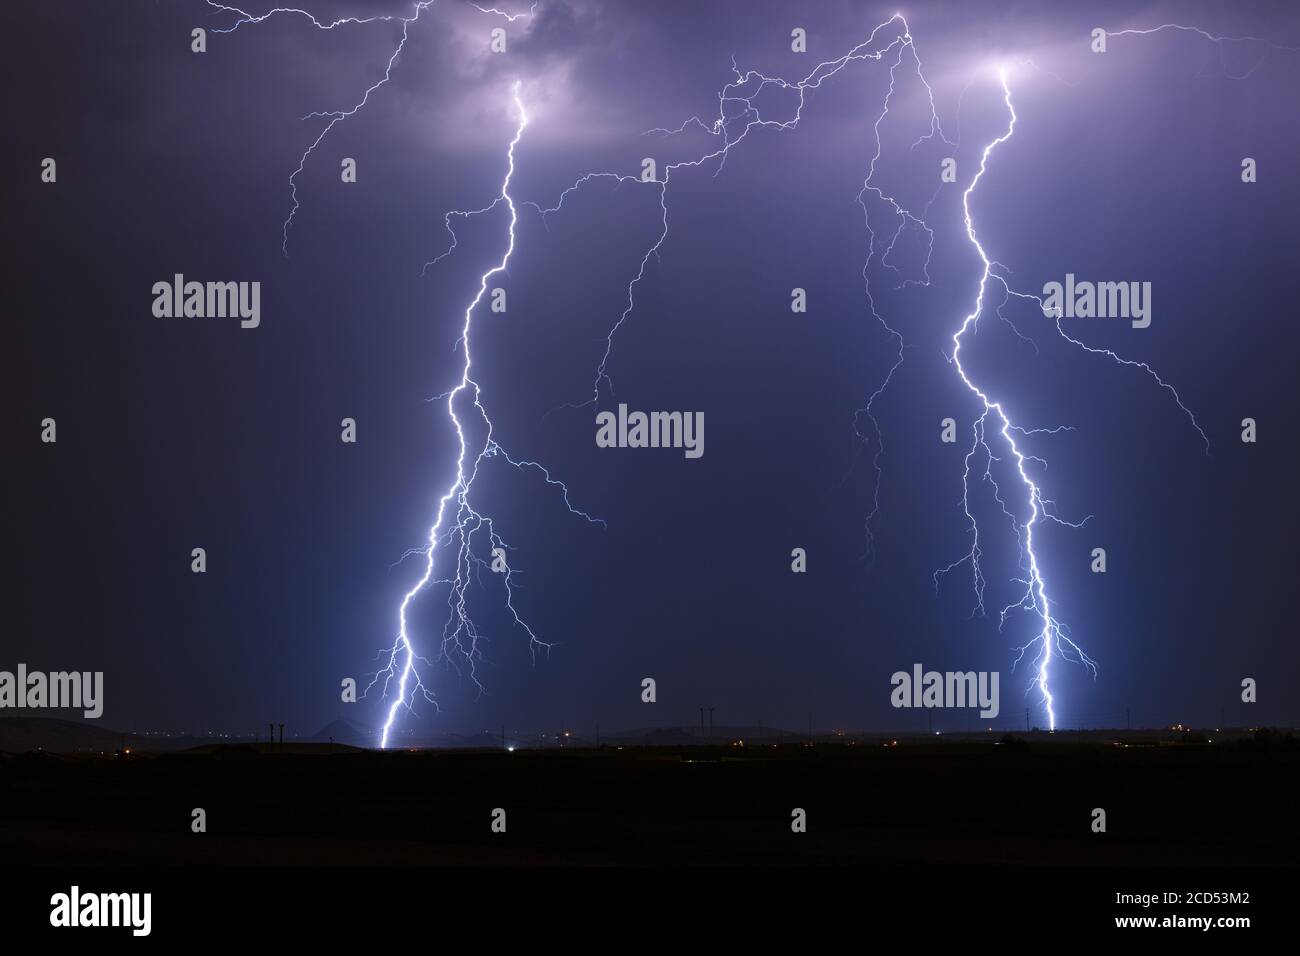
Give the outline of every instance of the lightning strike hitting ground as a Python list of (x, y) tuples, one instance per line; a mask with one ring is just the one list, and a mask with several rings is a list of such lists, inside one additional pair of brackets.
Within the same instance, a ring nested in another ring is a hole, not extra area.
[[(399, 629), (396, 641), (387, 652), (388, 660), (366, 690), (382, 679), (382, 697), (387, 699), (390, 682), (396, 677), (397, 687), (382, 730), (381, 747), (386, 747), (400, 708), (411, 706), (417, 693), (432, 703), (434, 698), (419, 676), (416, 662), (429, 663), (415, 652), (407, 613), (414, 598), (434, 581), (435, 557), (439, 547), (455, 547), (453, 570), (437, 583), (447, 585), (449, 614), (441, 639), (441, 656), (450, 661), (464, 659), (477, 686), (474, 666), (479, 657), (479, 632), (466, 606), (467, 595), (475, 571), (488, 562), (474, 552), (474, 535), (484, 532), (489, 548), (507, 551), (509, 546), (496, 531), (492, 519), (479, 512), (469, 497), (481, 464), (498, 456), (518, 470), (529, 468), (540, 470), (547, 484), (560, 488), (567, 510), (596, 525), (604, 522), (571, 506), (567, 485), (552, 478), (548, 470), (537, 462), (513, 459), (493, 437), (494, 426), (481, 400), (480, 385), (472, 378), (471, 335), (473, 313), (485, 297), (490, 279), (505, 270), (516, 245), (517, 208), (509, 190), (515, 171), (515, 152), (529, 120), (516, 81), (512, 96), (520, 120), (507, 151), (507, 171), (497, 198), (481, 210), (449, 213), (445, 220), (452, 235), (452, 245), (435, 263), (451, 253), (457, 245), (449, 223), (453, 215), (465, 217), (486, 212), (504, 203), (509, 210), (508, 245), (499, 262), (481, 276), (477, 292), (465, 310), (457, 347), (465, 357), (460, 382), (443, 396), (458, 439), (456, 474), (440, 501), (423, 553), (424, 573), (404, 596), (399, 609)], [(528, 634), (530, 651), (552, 646), (541, 640), (515, 609), (511, 584), (514, 571), (507, 565), (501, 573), (507, 608), (515, 625)], [(478, 452), (471, 454), (469, 439), (456, 402), (464, 396), (471, 398), (474, 411), (486, 432)]]
[[(1027, 492), (1030, 517), (1020, 525), (1003, 502), (1003, 510), (1011, 518), (1027, 562), (1026, 590), (1020, 601), (1002, 610), (1002, 621), (1012, 608), (1024, 608), (1037, 614), (1042, 625), (1037, 638), (1020, 651), (1021, 657), (1029, 647), (1038, 644), (1036, 685), (1040, 691), (1050, 730), (1056, 727), (1054, 701), (1049, 684), (1050, 661), (1054, 653), (1065, 657), (1070, 654), (1096, 674), (1095, 663), (1069, 638), (1067, 629), (1054, 617), (1034, 545), (1034, 529), (1040, 517), (1050, 517), (1039, 487), (1024, 469), (1028, 458), (1017, 445), (1013, 432), (1023, 431), (1013, 424), (1002, 404), (993, 401), (970, 378), (960, 359), (962, 339), (977, 320), (984, 307), (985, 291), (994, 266), (977, 238), (970, 210), (970, 198), (986, 170), (989, 158), (995, 148), (1010, 139), (1014, 132), (1016, 119), (1005, 70), (1000, 70), (999, 75), (1010, 118), (1006, 132), (988, 144), (983, 150), (978, 171), (963, 194), (963, 211), (967, 236), (984, 263), (974, 306), (954, 335), (951, 360), (964, 384), (980, 399), (984, 409), (973, 428), (974, 442), (965, 460), (963, 504), (973, 538), (972, 550), (960, 563), (969, 560), (973, 569), (974, 585), (981, 612), (983, 608), (984, 580), (980, 564), (979, 533), (978, 524), (970, 511), (969, 484), (971, 459), (981, 447), (989, 455), (990, 468), (993, 456), (986, 441), (986, 422), (991, 414), (1001, 423), (998, 430), (1015, 462), (1016, 470)], [(1000, 490), (987, 469), (999, 502), (1003, 501)], [(954, 565), (935, 573), (936, 577), (952, 569)]]
[[(395, 642), (383, 652), (387, 663), (376, 672), (362, 696), (380, 683), (382, 699), (386, 699), (393, 680), (398, 686), (387, 711), (380, 744), (386, 749), (400, 708), (411, 708), (417, 695), (437, 707), (435, 698), (420, 676), (418, 665), (432, 662), (415, 651), (407, 613), (416, 596), (432, 584), (448, 585), (448, 618), (441, 637), (440, 656), (450, 662), (464, 661), (475, 684), (482, 690), (475, 673), (481, 635), (467, 607), (467, 597), (476, 573), (489, 564), (475, 549), (475, 540), (483, 540), (493, 553), (503, 555), (511, 549), (490, 518), (478, 510), (469, 497), (481, 464), (498, 458), (519, 471), (537, 470), (547, 485), (558, 488), (567, 511), (593, 524), (604, 526), (604, 521), (572, 506), (567, 486), (536, 461), (512, 457), (493, 436), (494, 427), (481, 400), (481, 388), (471, 376), (470, 336), (474, 310), (481, 304), (491, 278), (505, 269), (515, 248), (518, 213), (509, 190), (515, 170), (515, 151), (529, 120), (516, 81), (511, 91), (519, 122), (507, 149), (507, 170), (498, 196), (483, 209), (447, 212), (443, 222), (451, 238), (449, 248), (425, 266), (425, 271), (454, 252), (458, 244), (452, 218), (465, 219), (492, 211), (504, 203), (509, 212), (507, 247), (499, 262), (481, 276), (477, 293), (466, 308), (456, 345), (464, 360), (459, 383), (436, 399), (444, 399), (458, 442), (455, 476), (440, 501), (425, 547), (406, 552), (402, 560), (417, 553), (424, 558), (424, 572), (403, 597), (398, 611), (399, 627)], [(383, 78), (371, 85), (353, 107), (344, 111), (310, 113), (305, 118), (327, 118), (329, 122), (303, 154), (290, 179), (292, 207), (283, 225), (284, 251), (287, 256), (288, 230), (299, 207), (295, 182), (313, 151), (336, 124), (355, 114), (368, 103), (370, 95), (386, 83), (409, 35), (409, 27), (434, 0), (416, 2), (410, 17), (343, 18), (325, 23), (303, 10), (280, 7), (259, 16), (207, 0), (215, 10), (239, 15), (233, 26), (213, 32), (231, 33), (244, 23), (259, 23), (280, 13), (305, 17), (316, 29), (331, 30), (344, 25), (397, 21), (402, 25), (401, 39), (387, 62)], [(529, 636), (530, 653), (552, 646), (541, 640), (515, 609), (512, 582), (514, 571), (507, 562), (500, 571), (506, 607), (513, 622)], [(456, 403), (468, 398), (485, 432), (476, 452), (471, 450), (471, 441)], [(442, 578), (434, 579), (436, 551), (454, 546), (454, 567)], [(482, 13), (504, 18), (511, 23), (534, 14), (536, 3), (525, 13), (512, 15), (471, 4)]]
[[(1045, 459), (1022, 452), (1013, 435), (1053, 434), (1072, 429), (1068, 426), (1028, 429), (1015, 425), (1002, 404), (994, 401), (970, 377), (959, 359), (963, 337), (975, 326), (984, 307), (985, 291), (991, 279), (1003, 287), (1003, 304), (1010, 297), (1033, 300), (1049, 317), (1042, 298), (1013, 290), (1003, 274), (1007, 267), (989, 257), (977, 238), (970, 209), (970, 198), (985, 172), (992, 152), (1012, 137), (1017, 121), (1005, 67), (999, 69), (999, 78), (1009, 118), (1007, 131), (984, 147), (978, 172), (963, 194), (963, 215), (968, 238), (983, 264), (975, 305), (953, 337), (952, 361), (965, 385), (982, 401), (983, 411), (973, 427), (973, 443), (965, 459), (962, 502), (972, 541), (971, 550), (958, 561), (935, 572), (936, 589), (940, 577), (969, 561), (977, 603), (973, 613), (983, 615), (985, 578), (982, 571), (978, 524), (970, 509), (971, 460), (982, 451), (986, 464), (983, 480), (988, 481), (1004, 514), (1010, 519), (1020, 547), (1025, 578), (1014, 579), (1025, 587), (1019, 600), (1003, 608), (999, 615), (999, 631), (1014, 610), (1032, 611), (1042, 624), (1038, 634), (1030, 643), (1019, 648), (1016, 664), (1030, 648), (1036, 647), (1034, 685), (1039, 689), (1050, 730), (1056, 727), (1055, 702), (1048, 683), (1052, 655), (1083, 664), (1095, 677), (1096, 665), (1069, 636), (1069, 629), (1054, 616), (1037, 556), (1033, 549), (1035, 527), (1042, 518), (1077, 530), (1089, 521), (1069, 522), (1052, 513), (1053, 502), (1042, 495), (1040, 487), (1025, 469), (1029, 461), (1047, 468)], [(995, 458), (987, 442), (986, 421), (991, 413), (1002, 423), (997, 430), (1016, 464), (1016, 471), (1026, 490), (1029, 516), (1023, 523), (1011, 512), (991, 471)], [(1141, 369), (1164, 390), (1168, 391), (1200, 436), (1209, 454), (1209, 438), (1173, 386), (1163, 380), (1149, 364), (1121, 357), (1112, 350), (1091, 347), (1064, 332), (1060, 310), (1055, 311), (1055, 329), (1062, 339), (1083, 351), (1108, 358), (1115, 364)]]
[[(723, 140), (721, 147), (692, 160), (669, 164), (662, 179), (649, 184), (659, 191), (663, 227), (628, 285), (626, 306), (608, 333), (589, 400), (561, 407), (580, 408), (598, 403), (603, 385), (614, 391), (609, 369), (614, 339), (635, 308), (635, 289), (644, 280), (651, 257), (657, 257), (669, 233), (668, 188), (673, 172), (718, 161), (712, 175), (720, 175), (731, 149), (746, 139), (755, 126), (789, 131), (798, 127), (808, 92), (852, 62), (867, 59), (880, 61), (896, 49), (890, 68), (890, 85), (873, 129), (876, 146), (859, 198), (868, 235), (868, 254), (862, 271), (869, 312), (895, 343), (895, 359), (883, 379), (854, 416), (854, 434), (865, 445), (874, 438), (872, 507), (864, 522), (869, 552), (874, 548), (872, 524), (879, 512), (884, 438), (873, 408), (902, 365), (906, 346), (902, 334), (879, 313), (868, 276), (873, 260), (898, 273), (887, 261), (904, 229), (910, 226), (925, 232), (928, 250), (920, 279), (905, 279), (900, 286), (929, 285), (935, 235), (925, 220), (941, 190), (937, 190), (918, 216), (872, 182), (883, 146), (879, 127), (888, 114), (903, 54), (910, 52), (919, 81), (925, 86), (930, 109), (930, 130), (912, 143), (913, 148), (936, 137), (949, 146), (959, 145), (945, 136), (906, 20), (899, 13), (874, 29), (866, 40), (838, 59), (819, 63), (806, 77), (794, 83), (752, 71), (742, 73), (733, 61), (734, 80), (718, 94), (719, 113), (711, 123), (695, 115), (673, 129), (655, 129), (648, 132), (675, 136), (692, 127)], [(1012, 136), (1016, 120), (1005, 70), (999, 71), (1004, 101), (1010, 115), (1008, 130), (984, 148), (978, 172), (962, 195), (962, 206), (967, 237), (983, 263), (975, 305), (953, 336), (952, 362), (965, 386), (981, 401), (984, 410), (973, 426), (973, 443), (964, 460), (962, 505), (973, 544), (965, 557), (935, 572), (935, 587), (942, 576), (969, 561), (976, 601), (972, 614), (983, 615), (985, 586), (979, 528), (970, 506), (972, 465), (979, 454), (985, 456), (982, 480), (987, 481), (1018, 542), (1024, 576), (1011, 579), (1025, 588), (1020, 598), (1000, 611), (999, 631), (1015, 610), (1030, 611), (1041, 624), (1036, 637), (1018, 649), (1016, 664), (1034, 647), (1036, 675), (1029, 687), (1038, 689), (1050, 729), (1056, 728), (1056, 708), (1049, 681), (1052, 656), (1083, 664), (1095, 677), (1097, 664), (1071, 639), (1068, 627), (1055, 618), (1034, 544), (1034, 531), (1045, 520), (1078, 530), (1090, 519), (1071, 523), (1054, 513), (1054, 501), (1045, 497), (1027, 469), (1029, 462), (1046, 469), (1046, 460), (1023, 451), (1015, 438), (1072, 431), (1070, 426), (1026, 428), (1015, 424), (1002, 405), (975, 384), (959, 360), (963, 337), (974, 327), (985, 305), (985, 291), (991, 279), (1001, 284), (1004, 296), (993, 311), (1019, 338), (1038, 348), (1000, 309), (1010, 298), (1042, 299), (1013, 290), (1004, 274), (1009, 269), (988, 257), (977, 239), (968, 203), (994, 149)], [(1029, 517), (1022, 519), (1014, 515), (992, 470), (997, 459), (988, 444), (989, 416), (1010, 455), (1024, 491)], [(1125, 359), (1108, 349), (1093, 348), (1066, 333), (1057, 314), (1056, 330), (1064, 340), (1084, 351), (1106, 357), (1117, 364), (1141, 369), (1172, 396), (1209, 449), (1208, 437), (1176, 391), (1146, 363)], [(798, 92), (798, 104), (789, 119), (766, 119), (754, 102), (767, 85)], [(864, 198), (870, 194), (890, 207), (897, 224), (882, 251)], [(568, 193), (597, 178), (639, 181), (612, 173), (593, 173), (583, 176), (564, 191), (554, 208), (537, 207), (544, 217), (559, 211)], [(897, 23), (902, 31), (878, 48), (871, 47), (878, 33)], [(857, 427), (863, 417), (872, 424), (869, 434)]]

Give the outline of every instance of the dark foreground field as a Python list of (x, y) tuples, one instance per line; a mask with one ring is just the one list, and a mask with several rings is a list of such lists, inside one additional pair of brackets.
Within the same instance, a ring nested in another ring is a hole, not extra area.
[[(653, 864), (854, 864), (959, 863), (1220, 865), (1295, 862), (1300, 856), (1300, 749), (1284, 739), (1132, 747), (1038, 736), (1026, 742), (903, 740), (898, 746), (864, 745), (488, 752), (259, 751), (247, 746), (116, 758), (32, 753), (0, 756), (0, 858), (9, 864)], [(1107, 811), (1107, 833), (1094, 833), (1089, 826), (1096, 806)], [(206, 809), (207, 833), (191, 833), (191, 810)], [(791, 811), (807, 810), (807, 833), (791, 833)], [(506, 810), (507, 833), (491, 832), (492, 810)]]

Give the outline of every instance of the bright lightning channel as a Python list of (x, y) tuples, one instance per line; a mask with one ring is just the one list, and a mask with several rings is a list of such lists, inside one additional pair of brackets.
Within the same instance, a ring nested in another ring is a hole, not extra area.
[(979, 564), (978, 526), (970, 512), (969, 497), (970, 460), (979, 445), (987, 450), (985, 424), (989, 414), (995, 414), (1002, 424), (998, 430), (1015, 461), (1018, 474), (1028, 493), (1029, 517), (1023, 524), (1022, 547), (1028, 561), (1026, 591), (1020, 602), (1003, 610), (1003, 618), (1012, 607), (1023, 607), (1037, 612), (1042, 626), (1034, 643), (1041, 643), (1036, 660), (1037, 674), (1036, 681), (1051, 731), (1056, 727), (1055, 701), (1049, 686), (1050, 661), (1054, 651), (1064, 656), (1063, 644), (1095, 674), (1095, 664), (1071, 639), (1053, 615), (1044, 579), (1034, 547), (1034, 530), (1040, 516), (1046, 516), (1046, 506), (1039, 487), (1025, 468), (1027, 457), (1020, 449), (1013, 434), (1016, 429), (1002, 404), (994, 401), (972, 381), (961, 361), (962, 338), (977, 320), (984, 307), (985, 290), (992, 275), (993, 263), (977, 238), (970, 209), (970, 198), (986, 170), (989, 158), (995, 149), (1013, 136), (1017, 117), (1013, 106), (1005, 68), (999, 68), (999, 76), (1010, 117), (1006, 132), (989, 143), (982, 152), (978, 171), (963, 194), (964, 221), (967, 235), (984, 264), (974, 305), (953, 337), (952, 362), (964, 384), (982, 402), (984, 410), (974, 427), (975, 443), (966, 458), (963, 502), (975, 541), (967, 557), (973, 565), (978, 599), (982, 604), (982, 575)]
[[(474, 664), (478, 657), (479, 632), (467, 608), (467, 593), (475, 569), (485, 563), (473, 550), (473, 536), (484, 530), (492, 550), (509, 548), (495, 529), (491, 518), (480, 513), (471, 502), (470, 491), (484, 461), (499, 457), (518, 470), (539, 469), (548, 485), (559, 487), (568, 511), (596, 525), (605, 522), (573, 507), (566, 484), (552, 478), (548, 470), (538, 462), (512, 458), (494, 438), (494, 425), (481, 401), (481, 388), (472, 376), (471, 334), (474, 310), (482, 303), (491, 278), (505, 270), (515, 249), (518, 212), (510, 187), (515, 173), (516, 149), (529, 122), (517, 80), (511, 90), (519, 122), (507, 149), (507, 169), (497, 199), (479, 211), (449, 213), (445, 219), (449, 232), (452, 215), (466, 217), (484, 213), (504, 203), (508, 210), (507, 247), (499, 261), (480, 276), (477, 291), (464, 313), (457, 345), (464, 358), (460, 381), (445, 396), (448, 415), (456, 431), (458, 444), (455, 475), (441, 499), (423, 551), (424, 573), (404, 595), (399, 608), (399, 630), (385, 667), (378, 671), (366, 690), (383, 679), (381, 698), (387, 698), (390, 682), (396, 677), (397, 687), (382, 729), (381, 748), (386, 748), (400, 708), (411, 708), (417, 694), (437, 705), (418, 674), (417, 663), (428, 661), (416, 654), (407, 614), (414, 598), (434, 581), (435, 556), (440, 544), (455, 544), (454, 572), (438, 582), (449, 586), (449, 617), (442, 631), (442, 654), (450, 661), (455, 655), (467, 661), (475, 685)], [(535, 655), (537, 647), (550, 648), (519, 615), (514, 605), (511, 568), (507, 564), (501, 573), (505, 594), (505, 605), (513, 621), (528, 634), (530, 651)], [(472, 455), (465, 425), (457, 410), (458, 398), (471, 395), (474, 410), (487, 432), (476, 452)], [(451, 247), (434, 262), (451, 253), (457, 243), (453, 230)]]
[[(494, 552), (506, 553), (510, 547), (497, 531), (492, 519), (476, 510), (469, 496), (482, 463), (499, 458), (518, 471), (536, 470), (548, 485), (558, 488), (568, 512), (604, 527), (604, 521), (572, 506), (568, 487), (539, 462), (512, 457), (494, 437), (494, 427), (481, 400), (481, 389), (472, 376), (470, 341), (473, 313), (482, 300), (492, 277), (505, 269), (515, 248), (518, 214), (509, 188), (515, 172), (515, 150), (529, 121), (517, 81), (512, 88), (512, 100), (519, 120), (507, 150), (507, 170), (498, 196), (484, 209), (448, 212), (443, 221), (452, 240), (448, 249), (427, 265), (425, 270), (455, 252), (458, 240), (451, 224), (454, 217), (468, 218), (489, 212), (504, 203), (509, 211), (506, 250), (498, 263), (481, 276), (478, 291), (464, 313), (456, 346), (464, 357), (459, 383), (436, 399), (446, 399), (448, 415), (457, 434), (458, 448), (455, 477), (441, 498), (425, 547), (407, 552), (403, 559), (418, 553), (424, 558), (424, 573), (404, 595), (400, 606), (398, 636), (384, 652), (388, 663), (375, 674), (362, 696), (382, 681), (382, 697), (386, 699), (391, 682), (397, 681), (397, 691), (387, 711), (380, 746), (387, 747), (400, 708), (412, 709), (417, 694), (436, 707), (436, 700), (421, 678), (416, 662), (428, 664), (428, 659), (417, 654), (409, 631), (408, 610), (417, 595), (433, 583), (449, 585), (448, 618), (442, 632), (442, 653), (450, 663), (463, 658), (477, 687), (482, 688), (475, 674), (480, 634), (467, 608), (467, 595), (473, 574), (487, 563), (474, 550), (475, 537), (485, 537)], [(408, 39), (410, 27), (434, 0), (417, 0), (409, 16), (346, 17), (326, 22), (299, 8), (280, 7), (258, 16), (241, 9), (207, 0), (209, 7), (238, 17), (231, 26), (213, 31), (230, 34), (244, 24), (256, 24), (278, 15), (302, 16), (318, 30), (327, 31), (343, 26), (395, 21), (401, 24), (400, 39), (385, 65), (384, 76), (366, 89), (351, 109), (308, 113), (303, 119), (327, 118), (328, 122), (302, 155), (289, 180), (292, 205), (282, 227), (282, 250), (287, 257), (288, 234), (299, 207), (296, 180), (314, 151), (336, 125), (362, 110), (378, 89), (387, 83)], [(515, 609), (511, 569), (507, 562), (501, 573), (507, 609), (514, 623), (528, 634), (530, 651), (552, 646), (540, 640)], [(457, 408), (457, 401), (468, 395), (487, 432), (474, 451)], [(435, 554), (440, 545), (454, 545), (455, 569), (435, 582)], [(526, 13), (508, 14), (498, 9), (469, 4), (485, 14), (500, 17), (512, 23), (535, 13), (535, 2)]]

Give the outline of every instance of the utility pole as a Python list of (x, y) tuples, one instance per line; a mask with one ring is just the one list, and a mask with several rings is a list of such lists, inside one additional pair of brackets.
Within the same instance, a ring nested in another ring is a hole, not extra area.
[(1025, 713), (1025, 727), (1027, 733), (1030, 729), (1030, 713), (1029, 708), (1026, 708)]
[(714, 708), (709, 706), (708, 711), (709, 715), (708, 728), (708, 732), (709, 742), (712, 743), (714, 722), (713, 721), (713, 716)]
[(284, 724), (280, 722), (279, 727), (279, 752), (283, 754), (283, 738)]
[(700, 719), (701, 739), (705, 738), (704, 737), (704, 712), (705, 708), (702, 706), (699, 708), (700, 712)]

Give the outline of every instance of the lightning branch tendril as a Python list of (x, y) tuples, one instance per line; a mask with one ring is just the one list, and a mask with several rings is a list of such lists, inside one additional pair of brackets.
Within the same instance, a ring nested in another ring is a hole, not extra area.
[(232, 25), (223, 29), (214, 29), (215, 33), (232, 33), (245, 23), (257, 24), (277, 15), (294, 15), (304, 17), (318, 30), (329, 31), (346, 25), (361, 25), (379, 22), (397, 22), (401, 24), (400, 39), (385, 65), (383, 77), (368, 87), (357, 101), (348, 109), (307, 113), (302, 119), (328, 119), (327, 123), (301, 155), (298, 165), (289, 177), (291, 208), (282, 226), (282, 253), (287, 259), (289, 231), (300, 207), (297, 181), (311, 155), (337, 125), (360, 112), (369, 102), (371, 95), (390, 81), (393, 69), (408, 40), (410, 27), (435, 0), (417, 0), (409, 17), (383, 15), (361, 18), (341, 18), (327, 23), (319, 20), (312, 14), (298, 8), (276, 8), (260, 16), (255, 16), (241, 9), (207, 0), (209, 6), (222, 13), (233, 13), (239, 16)]

